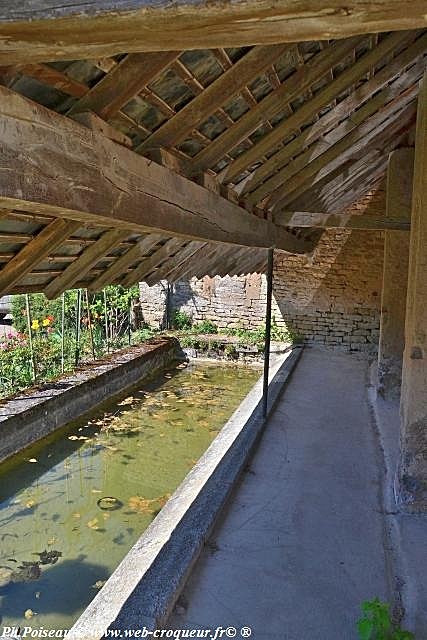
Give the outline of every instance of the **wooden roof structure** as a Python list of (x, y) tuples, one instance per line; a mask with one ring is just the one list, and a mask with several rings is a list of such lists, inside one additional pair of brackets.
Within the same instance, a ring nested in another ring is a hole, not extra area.
[(172, 281), (192, 276), (238, 274), (265, 270), (266, 247), (294, 253), (312, 253), (324, 228), (345, 226), (360, 229), (408, 229), (407, 220), (384, 218), (384, 176), (390, 151), (409, 142), (413, 133), (420, 82), (425, 72), (427, 48), (427, 1), (411, 1), (401, 17), (401, 3), (353, 0), (344, 11), (337, 3), (299, 2), (292, 0), (224, 3), (132, 1), (76, 4), (67, 0), (60, 9), (49, 8), (50, 2), (21, 0), (8, 9), (0, 9), (0, 264), (0, 294), (43, 291), (50, 299), (75, 286), (96, 290), (110, 283), (129, 285), (143, 280), (152, 285), (165, 277)]

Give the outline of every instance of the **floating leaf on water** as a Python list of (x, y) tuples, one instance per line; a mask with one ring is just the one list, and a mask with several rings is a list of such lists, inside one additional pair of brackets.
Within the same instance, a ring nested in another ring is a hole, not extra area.
[(105, 585), (106, 581), (107, 580), (99, 580), (95, 582), (96, 583), (92, 585), (92, 588), (99, 589), (100, 589)]
[(24, 613), (24, 617), (27, 619), (31, 619), (34, 615), (37, 615), (37, 613), (32, 611), (31, 609), (27, 609)]
[(93, 530), (97, 530), (99, 529), (98, 522), (98, 518), (95, 518), (87, 522), (87, 526), (91, 529)]
[(124, 406), (132, 404), (135, 400), (135, 398), (131, 396), (118, 403), (118, 406)]
[(74, 435), (72, 435), (67, 438), (72, 441), (78, 440), (78, 436)]
[(37, 591), (36, 593), (35, 591), (35, 598), (38, 599), (40, 598), (41, 592)]
[(27, 501), (25, 505), (27, 509), (28, 508), (31, 508), (35, 506), (36, 504), (35, 500), (30, 500), (28, 501)]
[(36, 458), (32, 458), (28, 460), (28, 462), (33, 463), (37, 463), (38, 461)]

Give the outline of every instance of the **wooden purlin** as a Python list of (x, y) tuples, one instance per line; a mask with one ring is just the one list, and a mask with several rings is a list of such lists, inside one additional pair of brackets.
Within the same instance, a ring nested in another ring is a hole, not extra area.
[[(0, 164), (0, 207), (45, 212), (53, 216), (77, 220), (84, 223), (126, 228), (131, 234), (152, 232), (194, 240), (233, 243), (240, 245), (269, 246), (273, 244), (287, 251), (303, 252), (311, 250), (309, 244), (300, 240), (268, 221), (253, 216), (244, 209), (219, 195), (147, 159), (95, 132), (85, 129), (70, 119), (39, 106), (4, 87), (0, 87), (0, 117), (3, 129), (3, 148), (7, 153)], [(42, 181), (43, 189), (38, 188)]]
[[(277, 147), (278, 143), (284, 140), (306, 122), (311, 120), (322, 108), (328, 105), (345, 90), (351, 89), (352, 85), (369, 71), (373, 65), (377, 64), (399, 47), (414, 38), (412, 33), (403, 32), (390, 35), (385, 39), (374, 49), (363, 55), (360, 59), (345, 70), (335, 79), (304, 104), (291, 116), (279, 124), (268, 134), (264, 136), (249, 150), (238, 156), (224, 171), (221, 181), (226, 184), (231, 182), (245, 170), (259, 160), (264, 154)], [(422, 48), (418, 47), (417, 51), (425, 51), (426, 45)]]
[(248, 201), (253, 204), (259, 201), (268, 194), (269, 190), (266, 185), (270, 176), (278, 171), (291, 159), (299, 155), (304, 149), (318, 140), (323, 135), (336, 126), (347, 116), (351, 114), (375, 93), (393, 80), (397, 74), (419, 57), (423, 55), (427, 49), (427, 34), (425, 34), (377, 73), (368, 81), (351, 94), (330, 111), (324, 115), (314, 124), (305, 130), (303, 134), (293, 140), (275, 154), (265, 163), (255, 170), (242, 189), (241, 194), (247, 197)]
[(0, 64), (6, 64), (87, 58), (94, 59), (129, 52), (251, 46), (255, 43), (262, 44), (343, 38), (363, 33), (421, 28), (427, 25), (427, 10), (425, 0), (410, 1), (402, 5), (401, 0), (348, 0), (344, 7), (340, 0), (329, 0), (321, 3), (317, 0), (248, 0), (244, 2), (225, 1), (220, 3), (197, 0), (193, 2), (182, 0), (166, 5), (155, 0), (140, 0), (130, 3), (127, 11), (123, 11), (123, 3), (104, 0), (84, 3), (66, 2), (60, 6), (24, 0), (18, 3), (5, 2), (0, 12)]

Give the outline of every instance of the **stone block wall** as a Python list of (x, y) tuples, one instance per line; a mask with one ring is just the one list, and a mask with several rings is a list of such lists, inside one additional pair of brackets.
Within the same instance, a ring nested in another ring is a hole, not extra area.
[[(370, 352), (375, 351), (378, 343), (383, 261), (383, 234), (379, 232), (329, 230), (324, 232), (312, 256), (299, 256), (276, 252), (274, 268), (273, 315), (278, 325), (286, 324), (309, 344), (320, 344), (336, 349)], [(238, 277), (208, 277), (179, 282), (169, 286), (169, 314), (177, 308), (191, 315), (195, 323), (208, 318), (221, 327), (256, 327), (264, 323), (266, 295), (265, 277), (258, 274)], [(141, 294), (143, 313), (146, 321), (153, 326), (164, 326), (166, 317), (167, 283), (163, 282), (151, 288), (141, 283)]]

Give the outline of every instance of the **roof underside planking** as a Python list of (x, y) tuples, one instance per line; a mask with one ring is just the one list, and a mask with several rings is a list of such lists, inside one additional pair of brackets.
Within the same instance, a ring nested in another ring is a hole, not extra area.
[[(0, 294), (43, 291), (51, 298), (74, 286), (95, 290), (110, 283), (132, 284), (143, 279), (151, 285), (165, 278), (172, 281), (191, 276), (238, 274), (264, 270), (268, 245), (294, 253), (312, 253), (324, 227), (342, 227), (357, 229), (408, 229), (407, 219), (386, 220), (384, 178), (389, 152), (409, 142), (414, 127), (419, 86), (426, 65), (427, 37), (422, 16), (407, 12), (408, 31), (397, 31), (393, 1), (383, 23), (365, 20), (363, 28), (337, 14), (329, 34), (310, 23), (306, 32), (296, 29), (298, 43), (282, 25), (281, 35), (266, 35), (257, 46), (248, 46), (256, 31), (236, 31), (233, 44), (219, 26), (204, 39), (212, 48), (200, 49), (205, 7), (194, 22), (193, 45), (183, 36), (181, 49), (176, 46), (179, 38), (168, 40), (171, 51), (145, 44), (150, 51), (121, 50), (119, 43), (85, 43), (89, 26), (102, 15), (75, 16), (65, 2), (63, 14), (41, 22), (21, 22), (21, 37), (30, 38), (34, 24), (38, 23), (38, 42), (25, 52), (18, 40), (7, 58), (0, 53), (0, 118), (3, 150), (0, 171)], [(0, 39), (11, 38), (25, 12), (26, 1), (16, 3), (13, 16), (1, 16)], [(55, 34), (68, 20), (67, 36), (55, 50)], [(74, 49), (76, 23), (83, 29), (81, 54)], [(375, 24), (388, 32), (366, 34), (367, 26)], [(60, 59), (73, 50), (76, 60)], [(339, 29), (346, 38), (331, 40)], [(37, 18), (45, 18), (42, 1)], [(125, 28), (122, 42), (131, 36)], [(117, 14), (125, 21), (130, 14)]]

